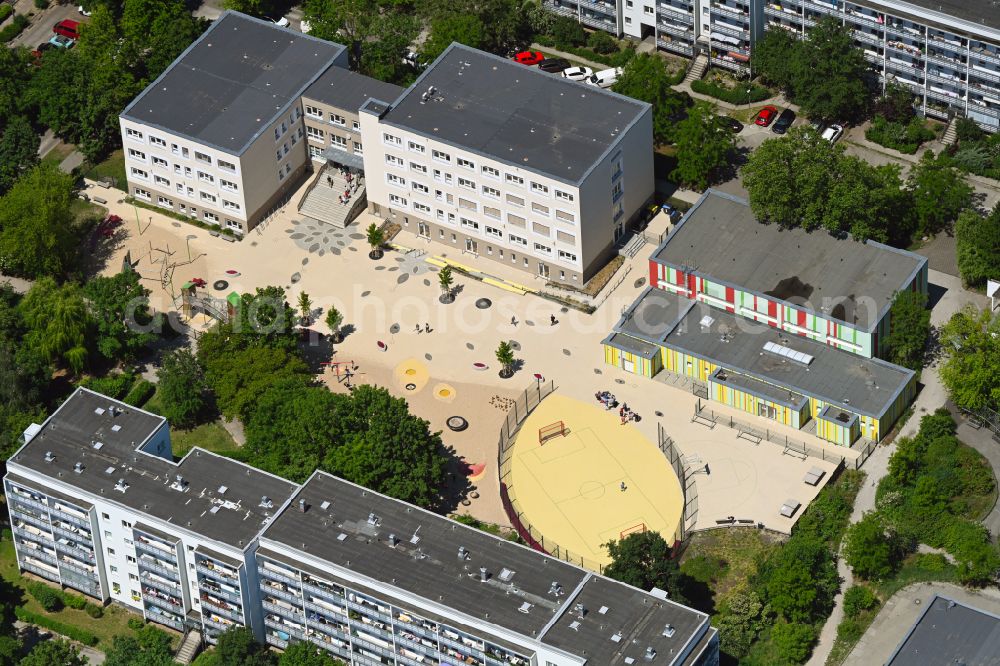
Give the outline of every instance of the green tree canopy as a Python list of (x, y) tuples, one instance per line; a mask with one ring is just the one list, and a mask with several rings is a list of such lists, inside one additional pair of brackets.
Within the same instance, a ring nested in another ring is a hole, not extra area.
[(698, 190), (703, 190), (708, 186), (712, 172), (727, 164), (730, 152), (736, 146), (733, 134), (716, 114), (715, 105), (705, 102), (696, 102), (688, 111), (687, 117), (676, 125), (675, 136), (677, 166), (670, 176), (680, 183)]
[(235, 625), (218, 636), (216, 648), (216, 654), (217, 666), (273, 666), (276, 661), (276, 656), (268, 650), (267, 646), (257, 642), (251, 629), (243, 626)]
[(653, 137), (656, 144), (663, 144), (672, 142), (677, 121), (691, 101), (688, 95), (674, 91), (670, 86), (670, 78), (662, 58), (654, 54), (636, 54), (624, 67), (622, 74), (612, 88), (616, 92), (651, 104), (653, 108)]
[(156, 630), (165, 640), (165, 644), (162, 639), (143, 642), (136, 637), (126, 636), (114, 636), (111, 647), (106, 653), (105, 666), (168, 666), (173, 663), (173, 658), (170, 648), (170, 639), (165, 633), (147, 624), (142, 630), (147, 638), (152, 638), (151, 632), (146, 627)]
[(796, 664), (805, 662), (808, 658), (817, 637), (815, 628), (809, 624), (795, 623), (778, 623), (772, 630), (771, 637), (779, 656), (788, 663)]
[(140, 274), (127, 268), (112, 277), (98, 276), (86, 282), (83, 292), (96, 330), (96, 348), (105, 358), (115, 361), (121, 360), (130, 361), (135, 359), (143, 349), (155, 339), (156, 335), (148, 330), (152, 322), (148, 298), (150, 291), (140, 284)]
[(28, 654), (20, 660), (20, 666), (85, 666), (90, 662), (87, 658), (80, 655), (79, 650), (68, 641), (60, 639), (42, 641), (36, 644)]
[(908, 290), (897, 293), (889, 313), (890, 331), (885, 340), (888, 352), (887, 360), (914, 370), (919, 370), (922, 366), (930, 328), (930, 311), (927, 307), (927, 294)]
[(955, 228), (957, 248), (957, 263), (963, 280), (970, 286), (984, 286), (988, 279), (1000, 279), (1000, 204), (999, 202), (988, 216), (983, 217), (971, 210), (960, 212)]
[(25, 346), (36, 351), (49, 362), (63, 362), (76, 373), (80, 372), (86, 363), (89, 352), (87, 345), (91, 323), (81, 289), (72, 282), (59, 286), (50, 278), (41, 278), (28, 292), (17, 307), (27, 329), (24, 339)]
[(38, 160), (37, 154), (40, 141), (38, 135), (28, 120), (23, 116), (14, 116), (8, 120), (0, 136), (0, 193), (6, 192), (21, 175), (27, 169), (37, 164)]
[(332, 658), (329, 653), (307, 641), (298, 641), (291, 644), (281, 655), (278, 659), (278, 666), (337, 666), (344, 663), (340, 660)]
[(938, 371), (942, 381), (947, 388), (951, 399), (960, 407), (975, 410), (985, 407), (1000, 408), (1000, 382), (996, 381), (1000, 374), (1000, 319), (993, 317), (989, 310), (978, 310), (971, 306), (954, 315), (941, 329), (939, 338), (946, 358)]
[(791, 91), (794, 81), (794, 59), (799, 47), (799, 41), (796, 36), (785, 30), (768, 30), (764, 35), (754, 46), (752, 53), (751, 60), (754, 72), (767, 83), (787, 91)]
[(179, 349), (162, 355), (161, 368), (157, 371), (159, 404), (162, 408), (162, 416), (166, 417), (172, 427), (184, 429), (192, 428), (207, 416), (210, 410), (209, 389), (202, 369), (195, 356), (188, 349)]
[(631, 533), (623, 539), (606, 543), (604, 546), (608, 551), (613, 562), (604, 569), (605, 575), (643, 590), (648, 591), (655, 587), (666, 591), (671, 599), (684, 604), (682, 576), (671, 548), (658, 532), (644, 531)]
[(239, 418), (246, 422), (258, 407), (262, 392), (274, 383), (287, 381), (305, 385), (309, 382), (306, 364), (296, 355), (282, 349), (267, 348), (238, 350), (234, 347), (224, 347), (221, 354), (209, 357), (203, 351), (204, 347), (199, 345), (198, 356), (204, 366), (206, 378), (214, 393), (217, 406), (222, 414), (228, 418)]
[(907, 183), (908, 188), (912, 195), (918, 234), (934, 234), (947, 228), (957, 219), (960, 213), (972, 204), (973, 189), (959, 172), (944, 160), (935, 157), (931, 151), (926, 151), (917, 165), (912, 168)]
[(444, 52), (452, 42), (457, 42), (477, 49), (481, 47), (485, 39), (485, 26), (478, 16), (470, 14), (449, 14), (433, 20), (429, 39), (423, 44), (422, 52), (423, 58), (429, 61), (435, 59)]
[(844, 558), (856, 576), (868, 580), (878, 581), (889, 577), (896, 569), (904, 554), (898, 540), (879, 514), (871, 511), (858, 522), (848, 528), (844, 542)]

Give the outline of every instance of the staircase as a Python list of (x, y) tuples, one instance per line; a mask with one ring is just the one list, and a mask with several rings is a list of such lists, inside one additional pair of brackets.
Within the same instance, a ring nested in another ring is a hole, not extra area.
[(951, 119), (942, 138), (942, 142), (945, 147), (951, 146), (956, 142), (957, 138), (956, 122), (957, 116)]
[(366, 205), (364, 179), (361, 175), (360, 185), (346, 205), (338, 201), (338, 196), (350, 189), (350, 185), (337, 168), (325, 166), (317, 175), (313, 183), (301, 201), (298, 209), (301, 214), (321, 222), (340, 228), (344, 228), (359, 215)]
[(196, 630), (190, 630), (185, 635), (174, 659), (175, 663), (186, 666), (192, 662), (197, 654), (201, 646), (202, 640), (200, 632)]
[(619, 251), (619, 254), (631, 258), (636, 256), (646, 243), (644, 235), (632, 232), (631, 237), (626, 237)]
[(709, 63), (708, 57), (703, 54), (698, 54), (688, 71), (683, 83), (690, 84), (692, 81), (701, 79), (704, 75), (708, 67)]

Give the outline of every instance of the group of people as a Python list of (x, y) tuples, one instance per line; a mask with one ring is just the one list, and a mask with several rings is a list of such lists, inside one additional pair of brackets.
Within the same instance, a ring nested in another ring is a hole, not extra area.
[(602, 391), (595, 394), (596, 399), (604, 406), (606, 410), (610, 410), (619, 405), (618, 404), (616, 397), (608, 391)]
[[(343, 205), (348, 204), (360, 185), (360, 177), (353, 174), (346, 168), (339, 168), (340, 176), (345, 179), (348, 184), (348, 188), (344, 190), (343, 194), (338, 195), (338, 201)], [(328, 186), (332, 188), (335, 183), (333, 176), (327, 175), (326, 179)]]
[(639, 415), (630, 408), (627, 403), (623, 403), (622, 407), (619, 410), (619, 415), (621, 419), (621, 424), (624, 425), (630, 421), (638, 422), (640, 419)]

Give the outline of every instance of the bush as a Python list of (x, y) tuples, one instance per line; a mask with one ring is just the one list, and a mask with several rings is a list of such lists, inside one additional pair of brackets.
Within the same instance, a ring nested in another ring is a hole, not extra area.
[(977, 141), (981, 139), (985, 136), (985, 132), (974, 120), (967, 118), (960, 118), (955, 121), (956, 136), (959, 142), (968, 142)]
[(82, 596), (75, 594), (66, 592), (62, 592), (62, 601), (69, 608), (77, 610), (83, 610), (88, 604), (87, 600)]
[(132, 630), (135, 631), (142, 629), (145, 623), (142, 619), (135, 617), (130, 617), (127, 621), (127, 627)]
[(49, 0), (34, 0), (34, 4), (37, 9), (42, 10), (46, 9), (50, 5)]
[(837, 628), (837, 635), (839, 639), (849, 643), (854, 643), (858, 641), (864, 633), (864, 629), (859, 621), (852, 618), (845, 618)]
[(132, 406), (141, 407), (150, 399), (155, 392), (156, 388), (154, 384), (144, 379), (140, 379), (133, 386), (124, 397), (123, 402)]
[(93, 646), (97, 644), (98, 640), (97, 636), (88, 631), (80, 629), (74, 626), (63, 623), (40, 614), (29, 611), (22, 607), (15, 607), (15, 614), (17, 618), (23, 622), (36, 625), (47, 629), (88, 646)]
[(587, 42), (587, 34), (579, 22), (568, 17), (560, 16), (553, 21), (550, 33), (556, 46), (561, 49), (568, 46), (580, 46)]
[(23, 15), (19, 14), (14, 17), (12, 22), (1, 30), (0, 31), (0, 42), (7, 43), (11, 41), (21, 33), (27, 26), (29, 22), (28, 18)]
[(771, 639), (777, 649), (778, 653), (784, 660), (795, 663), (802, 663), (808, 658), (816, 638), (816, 631), (811, 625), (796, 623), (780, 623), (774, 627), (771, 633)]
[(877, 605), (878, 601), (875, 595), (869, 588), (864, 586), (854, 585), (845, 592), (843, 599), (843, 606), (845, 615), (849, 618), (856, 618), (861, 612), (872, 609)]
[(597, 53), (604, 54), (611, 54), (616, 53), (619, 49), (617, 41), (609, 34), (603, 31), (599, 30), (590, 34), (587, 40), (587, 46), (592, 49)]
[(78, 383), (78, 385), (93, 391), (119, 400), (125, 397), (135, 381), (135, 375), (128, 373), (113, 373), (103, 377), (89, 377)]
[(0, 7), (0, 21), (4, 21), (13, 14), (14, 11), (12, 6), (7, 4), (2, 4)]
[[(734, 88), (726, 88), (715, 83), (699, 79), (690, 82), (693, 91), (702, 94), (736, 105), (759, 102), (771, 97), (773, 93), (768, 89), (757, 85), (741, 83)], [(746, 85), (750, 85), (750, 90), (748, 95)]]
[(104, 613), (103, 607), (91, 603), (87, 603), (84, 610), (91, 617), (97, 619), (102, 617)]
[(922, 143), (935, 139), (935, 133), (926, 127), (922, 118), (914, 117), (907, 123), (891, 122), (882, 116), (876, 116), (865, 135), (868, 140), (888, 148), (907, 154), (915, 154)]
[(33, 582), (27, 586), (27, 590), (32, 597), (36, 599), (43, 609), (48, 612), (55, 612), (62, 609), (64, 605), (60, 593), (47, 585), (39, 582)]

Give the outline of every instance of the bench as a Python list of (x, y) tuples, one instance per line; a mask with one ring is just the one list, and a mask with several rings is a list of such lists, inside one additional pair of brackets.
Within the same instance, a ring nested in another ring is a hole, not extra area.
[(797, 511), (801, 507), (801, 503), (793, 499), (787, 499), (781, 506), (779, 510), (780, 515), (787, 518), (792, 518)]
[(825, 471), (819, 468), (814, 466), (804, 475), (803, 480), (806, 483), (813, 486), (817, 486), (820, 481), (825, 475)]
[(103, 205), (107, 204), (107, 200), (101, 197), (100, 197), (95, 196), (91, 198), (92, 201)]

